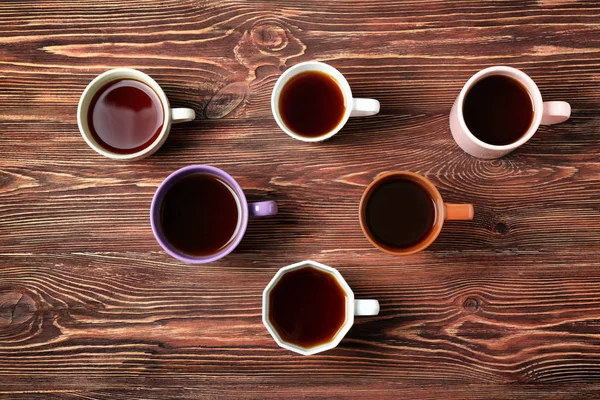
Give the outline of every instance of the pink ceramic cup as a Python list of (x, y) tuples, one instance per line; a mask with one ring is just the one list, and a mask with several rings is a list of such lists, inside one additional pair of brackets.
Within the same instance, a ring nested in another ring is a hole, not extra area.
[[(549, 125), (564, 122), (570, 117), (571, 109), (569, 103), (562, 101), (543, 102), (540, 91), (532, 79), (522, 71), (511, 67), (503, 66), (496, 66), (481, 70), (470, 78), (462, 89), (452, 108), (450, 115), (450, 130), (455, 141), (464, 151), (475, 157), (487, 159), (499, 158), (513, 151), (528, 141), (535, 133), (540, 125)], [(526, 88), (530, 95), (533, 103), (534, 115), (532, 124), (526, 134), (517, 141), (507, 145), (493, 145), (483, 142), (472, 134), (466, 125), (463, 115), (463, 105), (466, 95), (476, 82), (491, 75), (501, 75), (508, 76), (518, 81)]]

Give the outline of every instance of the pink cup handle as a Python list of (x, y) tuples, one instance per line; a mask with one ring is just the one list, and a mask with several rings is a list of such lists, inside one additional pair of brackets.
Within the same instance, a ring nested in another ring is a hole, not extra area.
[(248, 203), (249, 215), (251, 217), (259, 217), (276, 215), (278, 211), (277, 205), (275, 201), (265, 201), (261, 202)]
[(550, 101), (543, 103), (543, 114), (541, 124), (548, 125), (557, 124), (566, 121), (570, 117), (571, 113), (571, 108), (569, 103), (562, 101)]

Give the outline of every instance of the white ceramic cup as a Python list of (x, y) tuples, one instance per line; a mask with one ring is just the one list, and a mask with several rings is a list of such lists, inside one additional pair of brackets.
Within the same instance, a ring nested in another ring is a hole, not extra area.
[[(294, 352), (304, 355), (311, 355), (331, 349), (337, 346), (352, 326), (354, 322), (354, 316), (371, 316), (378, 315), (379, 311), (379, 302), (376, 300), (356, 300), (352, 291), (342, 276), (336, 269), (314, 261), (308, 260), (284, 267), (279, 270), (264, 290), (263, 295), (262, 317), (264, 325), (275, 340), (279, 346)], [(295, 344), (284, 341), (279, 335), (269, 319), (269, 299), (271, 290), (274, 288), (282, 276), (291, 271), (305, 267), (313, 267), (332, 275), (343, 289), (346, 295), (346, 316), (345, 321), (335, 337), (329, 342), (318, 346), (309, 348), (301, 347)]]
[[(107, 71), (99, 75), (90, 82), (82, 94), (79, 102), (77, 114), (77, 119), (80, 132), (84, 139), (91, 148), (101, 155), (114, 159), (121, 160), (135, 160), (143, 158), (152, 154), (162, 146), (168, 137), (172, 123), (188, 122), (195, 119), (195, 110), (188, 108), (170, 108), (169, 102), (163, 90), (151, 77), (144, 73), (134, 69), (124, 68), (120, 68)], [(163, 107), (164, 119), (162, 130), (154, 142), (147, 147), (137, 152), (129, 154), (122, 154), (113, 152), (105, 148), (98, 144), (91, 134), (88, 124), (88, 112), (90, 104), (96, 93), (109, 82), (122, 79), (131, 79), (142, 82), (152, 88), (159, 97)]]
[[(515, 68), (504, 66), (496, 66), (481, 70), (470, 78), (462, 89), (452, 108), (450, 115), (450, 130), (455, 141), (464, 151), (475, 157), (487, 159), (499, 158), (513, 151), (528, 141), (535, 133), (540, 125), (549, 125), (564, 122), (570, 117), (571, 109), (569, 103), (562, 101), (543, 102), (540, 91), (532, 79), (525, 73)], [(483, 142), (472, 134), (466, 125), (463, 114), (463, 106), (465, 98), (470, 89), (481, 79), (493, 75), (501, 75), (510, 77), (521, 83), (529, 92), (533, 105), (534, 114), (533, 121), (526, 134), (513, 143), (506, 145), (494, 145)]]
[[(313, 61), (298, 64), (286, 70), (278, 79), (273, 89), (271, 99), (271, 106), (273, 115), (280, 128), (291, 137), (306, 142), (318, 142), (326, 140), (335, 135), (346, 123), (350, 117), (369, 116), (377, 114), (380, 108), (379, 101), (374, 99), (360, 98), (353, 98), (350, 86), (344, 76), (335, 68), (325, 63)], [(305, 137), (295, 133), (287, 127), (283, 121), (279, 112), (279, 99), (283, 88), (290, 79), (296, 75), (308, 71), (317, 71), (325, 73), (337, 82), (343, 93), (345, 105), (345, 112), (343, 117), (339, 124), (331, 131), (323, 135), (315, 137)]]

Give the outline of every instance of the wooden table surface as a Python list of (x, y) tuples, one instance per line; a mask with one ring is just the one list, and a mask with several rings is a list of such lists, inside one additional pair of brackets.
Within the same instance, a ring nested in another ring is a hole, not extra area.
[[(600, 397), (600, 3), (596, 1), (262, 1), (49, 1), (9, 0), (0, 2), (0, 395), (15, 399), (58, 398), (100, 399), (249, 397), (380, 398), (596, 398)], [(225, 259), (203, 266), (186, 265), (168, 256), (155, 241), (149, 223), (149, 207), (155, 189), (171, 171), (190, 164), (211, 164), (227, 171), (240, 182), (250, 200), (271, 199), (279, 202), (279, 216), (252, 221), (240, 247)], [(359, 319), (338, 348), (316, 356), (300, 356), (277, 347), (261, 322), (261, 291), (280, 267), (309, 258), (338, 268), (359, 297), (379, 299), (381, 315)], [(164, 88), (173, 106), (191, 106), (198, 112), (196, 122), (174, 126), (166, 144), (153, 156), (137, 162), (117, 162), (98, 156), (79, 135), (75, 114), (79, 96), (93, 76), (114, 67), (133, 67), (150, 74)], [(453, 142), (447, 121), (451, 105), (466, 80), (479, 69), (504, 64), (522, 69), (536, 81), (545, 100), (568, 100), (573, 108), (569, 122), (542, 128), (526, 145), (502, 159), (487, 161), (468, 156)], [(364, 188), (379, 173), (391, 170), (409, 170), (425, 175), (436, 184), (447, 202), (473, 202), (476, 212), (474, 221), (447, 223), (437, 241), (427, 250), (414, 256), (394, 257), (375, 250), (361, 233), (357, 207)], [(352, 119), (334, 139), (321, 144), (299, 143), (280, 131), (271, 115), (269, 94), (284, 69), (306, 60), (320, 60), (335, 66), (346, 76), (356, 96), (379, 98), (382, 112), (376, 117)]]

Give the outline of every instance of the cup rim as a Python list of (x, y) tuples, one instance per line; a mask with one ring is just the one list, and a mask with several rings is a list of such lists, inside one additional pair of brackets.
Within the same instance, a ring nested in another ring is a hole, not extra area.
[[(518, 69), (507, 66), (493, 66), (481, 70), (474, 74), (465, 84), (461, 90), (457, 99), (457, 114), (460, 127), (469, 139), (478, 145), (486, 149), (498, 151), (514, 150), (528, 141), (535, 133), (540, 125), (543, 113), (543, 102), (540, 90), (532, 79), (524, 72)], [(526, 133), (518, 140), (512, 143), (505, 145), (495, 145), (487, 143), (479, 139), (469, 130), (464, 119), (463, 110), (463, 106), (466, 96), (474, 84), (485, 77), (495, 75), (501, 75), (508, 76), (520, 82), (525, 88), (530, 96), (533, 105), (534, 115), (532, 122)]]
[[(393, 255), (407, 255), (414, 254), (423, 250), (430, 246), (440, 234), (445, 220), (445, 206), (441, 195), (433, 183), (423, 176), (413, 172), (407, 171), (390, 171), (378, 175), (367, 187), (363, 193), (359, 205), (359, 220), (362, 232), (369, 242), (378, 249), (386, 253)], [(420, 242), (412, 246), (402, 249), (395, 249), (384, 245), (380, 243), (373, 237), (368, 228), (366, 221), (366, 205), (373, 190), (384, 180), (391, 177), (399, 177), (406, 178), (418, 184), (428, 192), (435, 205), (435, 221), (431, 230), (426, 238)]]
[[(310, 260), (305, 260), (280, 268), (267, 285), (263, 291), (262, 306), (262, 321), (268, 331), (279, 346), (288, 350), (304, 355), (311, 355), (335, 348), (343, 339), (353, 325), (354, 321), (354, 293), (341, 274), (337, 269), (321, 263)], [(269, 319), (269, 296), (271, 291), (279, 281), (283, 275), (293, 270), (296, 270), (308, 266), (315, 268), (333, 275), (346, 293), (347, 300), (346, 309), (346, 319), (343, 325), (341, 326), (336, 335), (331, 341), (321, 345), (309, 348), (302, 347), (286, 341), (281, 338)]]
[[(273, 88), (271, 96), (271, 110), (274, 118), (280, 129), (293, 138), (305, 142), (321, 142), (331, 138), (340, 131), (347, 122), (352, 111), (353, 103), (352, 91), (348, 82), (341, 72), (334, 67), (326, 63), (318, 61), (306, 61), (295, 65), (289, 68), (280, 75)], [(317, 71), (325, 73), (336, 82), (342, 91), (344, 97), (346, 109), (343, 118), (333, 130), (323, 135), (315, 137), (305, 137), (298, 134), (289, 129), (283, 121), (280, 115), (278, 107), (280, 94), (286, 83), (294, 76), (306, 71)], [(303, 69), (308, 66), (318, 67), (316, 68)]]
[[(154, 153), (162, 144), (166, 138), (165, 137), (169, 132), (172, 120), (170, 110), (170, 105), (167, 97), (163, 90), (157, 82), (147, 74), (141, 71), (131, 68), (116, 68), (103, 72), (90, 81), (82, 93), (79, 100), (77, 112), (77, 122), (80, 133), (86, 143), (95, 151), (99, 154), (112, 159), (119, 160), (128, 160), (137, 159)], [(147, 147), (135, 153), (125, 154), (116, 153), (106, 149), (92, 139), (88, 127), (87, 131), (83, 128), (88, 124), (84, 121), (87, 117), (87, 107), (84, 111), (84, 101), (92, 98), (98, 91), (104, 85), (100, 86), (100, 82), (113, 75), (114, 78), (107, 80), (105, 84), (121, 78), (120, 76), (127, 75), (123, 79), (129, 78), (139, 80), (151, 88), (158, 96), (162, 104), (164, 119), (163, 126), (160, 133), (154, 141)], [(135, 78), (130, 76), (135, 74)]]
[[(241, 187), (233, 177), (221, 169), (207, 165), (191, 165), (179, 169), (168, 175), (161, 183), (155, 192), (151, 203), (150, 212), (150, 219), (152, 231), (156, 240), (165, 252), (171, 256), (181, 261), (191, 264), (203, 264), (215, 261), (224, 257), (231, 253), (240, 243), (246, 231), (248, 222), (248, 206), (246, 197)], [(204, 173), (212, 175), (225, 180), (234, 190), (240, 202), (241, 211), (241, 216), (240, 227), (237, 235), (234, 239), (227, 247), (212, 255), (208, 256), (196, 256), (188, 255), (177, 250), (173, 246), (169, 244), (164, 235), (160, 226), (160, 208), (162, 204), (163, 197), (173, 184), (184, 177), (195, 173)]]

